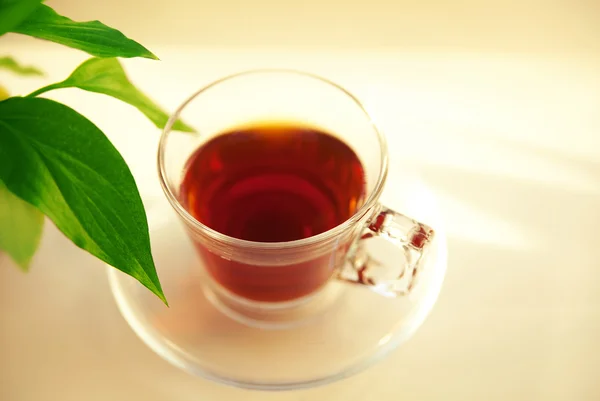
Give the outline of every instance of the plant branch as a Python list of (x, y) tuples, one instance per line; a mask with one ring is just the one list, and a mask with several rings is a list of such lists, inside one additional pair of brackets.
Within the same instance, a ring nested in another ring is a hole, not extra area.
[(35, 97), (41, 94), (49, 91), (55, 89), (59, 89), (63, 87), (61, 82), (57, 83), (55, 83), (41, 88), (36, 90), (25, 97), (32, 98), (30, 97)]

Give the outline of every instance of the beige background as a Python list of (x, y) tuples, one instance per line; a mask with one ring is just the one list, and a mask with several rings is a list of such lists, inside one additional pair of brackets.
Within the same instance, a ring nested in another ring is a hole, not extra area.
[[(228, 388), (191, 377), (164, 362), (138, 340), (116, 310), (100, 263), (69, 244), (49, 223), (30, 275), (23, 275), (5, 261), (0, 264), (0, 401), (90, 400), (288, 400), (526, 400), (596, 401), (600, 399), (600, 273), (598, 229), (600, 218), (600, 3), (596, 1), (515, 1), (291, 2), (287, 1), (215, 2), (171, 0), (167, 2), (58, 0), (47, 2), (75, 19), (98, 19), (115, 26), (156, 52), (163, 61), (127, 60), (124, 64), (136, 83), (170, 110), (198, 86), (229, 72), (254, 66), (292, 66), (325, 74), (349, 87), (365, 100), (389, 138), (392, 159), (405, 158), (437, 195), (447, 223), (450, 254), (448, 277), (433, 313), (413, 339), (380, 364), (359, 375), (327, 387), (291, 393), (265, 394)], [(76, 107), (101, 127), (129, 162), (143, 194), (153, 193), (155, 186), (154, 154), (158, 132), (142, 116), (123, 105), (102, 96), (67, 90), (48, 95)], [(15, 93), (25, 93), (64, 76), (86, 56), (54, 45), (8, 36), (0, 39), (0, 49), (26, 62), (43, 65), (48, 77), (22, 81), (2, 72), (0, 81)]]
[(600, 50), (599, 32), (600, 2), (593, 0), (422, 0), (418, 1), (396, 0), (252, 0), (229, 0), (209, 1), (179, 0), (163, 1), (127, 0), (90, 1), (86, 0), (57, 0), (49, 2), (58, 10), (80, 19), (98, 19), (117, 27), (145, 43), (172, 44), (218, 48), (242, 48), (265, 47), (317, 49), (383, 49), (394, 51), (410, 49), (427, 50), (435, 49), (472, 50), (484, 52), (587, 52)]

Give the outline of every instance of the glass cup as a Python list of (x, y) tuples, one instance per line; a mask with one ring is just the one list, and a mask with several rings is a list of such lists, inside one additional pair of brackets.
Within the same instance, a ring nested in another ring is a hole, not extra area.
[[(231, 75), (214, 82), (195, 93), (173, 114), (160, 139), (158, 162), (160, 182), (168, 200), (180, 218), (199, 255), (206, 274), (206, 295), (218, 309), (238, 321), (263, 328), (283, 328), (300, 323), (324, 310), (334, 296), (330, 283), (339, 281), (362, 286), (383, 296), (395, 298), (409, 296), (418, 284), (425, 258), (435, 233), (430, 227), (380, 204), (379, 199), (385, 184), (388, 168), (388, 158), (386, 142), (357, 98), (343, 88), (328, 80), (309, 73), (289, 70), (253, 70)], [(350, 218), (328, 231), (303, 239), (286, 242), (254, 242), (230, 237), (212, 229), (193, 217), (184, 205), (180, 190), (189, 157), (201, 146), (216, 135), (238, 128), (263, 122), (278, 122), (313, 127), (334, 135), (352, 148), (361, 161), (365, 174), (366, 193), (364, 203)], [(370, 255), (362, 244), (374, 237), (383, 238), (393, 244), (397, 253), (394, 264), (384, 265), (377, 261), (378, 255)], [(174, 123), (180, 117), (193, 120), (198, 134), (183, 133), (171, 130)]]

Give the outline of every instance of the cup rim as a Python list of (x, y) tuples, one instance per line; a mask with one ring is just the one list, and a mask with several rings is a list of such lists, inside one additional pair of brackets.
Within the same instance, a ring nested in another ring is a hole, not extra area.
[[(294, 69), (278, 68), (260, 68), (246, 70), (227, 75), (211, 82), (200, 89), (187, 98), (175, 111), (169, 118), (161, 134), (159, 142), (157, 158), (159, 182), (170, 204), (184, 221), (210, 238), (229, 245), (249, 249), (276, 250), (296, 248), (313, 245), (332, 239), (356, 224), (361, 220), (368, 211), (376, 205), (381, 195), (388, 172), (388, 156), (387, 141), (360, 100), (345, 88), (328, 79), (313, 73)], [(298, 75), (320, 81), (340, 91), (351, 99), (365, 115), (377, 137), (380, 147), (380, 165), (378, 177), (373, 190), (364, 203), (352, 216), (336, 226), (326, 231), (310, 237), (297, 240), (282, 242), (261, 242), (244, 240), (223, 234), (201, 223), (188, 212), (178, 200), (170, 187), (165, 164), (165, 154), (166, 142), (174, 124), (187, 105), (204, 92), (220, 84), (235, 78), (253, 74), (265, 74), (268, 73)]]

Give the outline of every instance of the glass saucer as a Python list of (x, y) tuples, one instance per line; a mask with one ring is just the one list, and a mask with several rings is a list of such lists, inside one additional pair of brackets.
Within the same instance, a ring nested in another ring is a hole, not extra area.
[[(151, 293), (130, 277), (113, 268), (109, 268), (109, 281), (119, 309), (136, 334), (155, 352), (174, 365), (192, 374), (229, 385), (260, 390), (285, 390), (323, 385), (356, 373), (379, 360), (408, 339), (424, 321), (438, 297), (447, 266), (446, 239), (433, 195), (417, 179), (397, 185), (388, 181), (388, 188), (402, 188), (409, 198), (385, 193), (381, 201), (436, 228), (436, 237), (419, 283), (410, 297), (392, 299), (381, 296), (361, 286), (332, 281), (313, 301), (314, 308), (304, 309), (305, 315), (296, 324), (274, 327), (257, 325), (229, 312), (227, 307), (215, 301), (194, 249), (175, 213), (161, 196), (146, 202), (153, 252), (159, 277), (170, 306), (166, 307)], [(378, 260), (385, 262), (385, 239), (367, 245), (378, 248)]]

